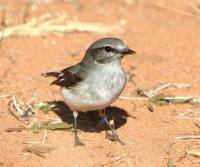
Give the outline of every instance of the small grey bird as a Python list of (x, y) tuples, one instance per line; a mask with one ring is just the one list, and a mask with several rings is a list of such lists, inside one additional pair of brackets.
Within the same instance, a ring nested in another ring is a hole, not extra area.
[[(77, 132), (77, 118), (79, 112), (85, 112), (93, 110), (97, 110), (102, 111), (117, 99), (123, 90), (127, 81), (126, 75), (121, 65), (121, 60), (125, 55), (130, 54), (135, 54), (135, 51), (129, 49), (127, 45), (122, 40), (115, 38), (103, 38), (96, 41), (88, 48), (84, 57), (81, 62), (77, 64), (67, 68), (59, 72), (49, 72), (45, 73), (45, 76), (52, 76), (57, 78), (51, 84), (57, 85), (61, 87), (61, 93), (66, 103), (73, 112), (74, 120), (75, 145), (83, 145), (78, 137)], [(114, 129), (110, 124), (107, 119), (107, 117), (103, 113), (104, 120), (111, 130), (114, 137), (116, 141), (120, 141)]]

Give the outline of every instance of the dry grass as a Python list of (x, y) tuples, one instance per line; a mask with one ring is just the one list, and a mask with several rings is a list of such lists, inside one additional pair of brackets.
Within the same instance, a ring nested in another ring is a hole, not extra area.
[(0, 36), (3, 36), (3, 38), (6, 38), (14, 36), (27, 36), (31, 37), (36, 36), (41, 36), (49, 34), (56, 34), (67, 33), (75, 31), (82, 32), (91, 32), (104, 34), (107, 33), (121, 33), (123, 32), (122, 28), (118, 25), (105, 25), (101, 23), (90, 23), (86, 22), (76, 21), (67, 20), (66, 14), (65, 13), (59, 14), (55, 14), (47, 13), (37, 18), (33, 18), (25, 23), (20, 25), (9, 27), (0, 31)]

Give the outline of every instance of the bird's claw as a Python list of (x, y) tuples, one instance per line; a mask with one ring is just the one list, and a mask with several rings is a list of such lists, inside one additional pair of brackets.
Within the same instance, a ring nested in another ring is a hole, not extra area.
[(112, 141), (117, 142), (118, 142), (123, 145), (126, 144), (124, 142), (120, 140), (120, 139), (116, 133), (113, 133), (111, 134), (107, 132), (105, 138), (107, 138)]
[(84, 146), (85, 144), (81, 142), (81, 141), (78, 137), (77, 135), (75, 138), (75, 146)]

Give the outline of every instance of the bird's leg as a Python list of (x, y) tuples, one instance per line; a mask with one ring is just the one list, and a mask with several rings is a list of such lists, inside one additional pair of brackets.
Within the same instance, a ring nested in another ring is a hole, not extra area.
[(84, 145), (80, 140), (77, 134), (77, 122), (78, 112), (74, 111), (73, 110), (74, 122), (74, 134), (75, 140), (74, 138), (75, 146), (79, 145), (82, 146)]
[(104, 119), (109, 128), (111, 129), (112, 135), (111, 135), (107, 133), (107, 137), (112, 140), (114, 140), (122, 144), (125, 144), (123, 143), (125, 142), (121, 141), (116, 132), (115, 129), (113, 129), (111, 125), (105, 116)]
[[(119, 138), (115, 130), (114, 125), (114, 118), (110, 121), (111, 123), (110, 125), (109, 121), (108, 122), (107, 118), (105, 114), (105, 109), (104, 109), (100, 111), (99, 112), (101, 117), (102, 115), (103, 119), (111, 130), (112, 134), (113, 135), (109, 134), (106, 130), (106, 138), (107, 136), (110, 140), (114, 141), (117, 141), (122, 144), (124, 144)], [(111, 125), (112, 124), (112, 127)]]

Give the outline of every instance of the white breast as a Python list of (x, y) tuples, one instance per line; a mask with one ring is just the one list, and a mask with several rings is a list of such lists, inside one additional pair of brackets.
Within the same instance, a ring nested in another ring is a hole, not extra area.
[(66, 87), (61, 88), (61, 92), (67, 105), (73, 110), (81, 111), (85, 111), (102, 109), (108, 106), (113, 102), (116, 100), (123, 90), (126, 82), (126, 76), (123, 70), (118, 64), (109, 65), (110, 65), (97, 66), (95, 70), (91, 71), (88, 75), (88, 78), (87, 78), (79, 84), (74, 87), (70, 88), (64, 88)]

